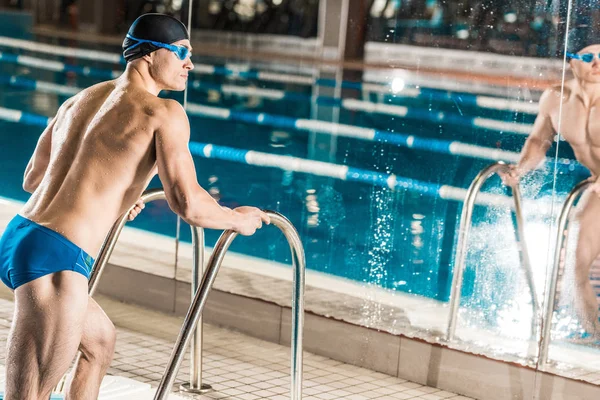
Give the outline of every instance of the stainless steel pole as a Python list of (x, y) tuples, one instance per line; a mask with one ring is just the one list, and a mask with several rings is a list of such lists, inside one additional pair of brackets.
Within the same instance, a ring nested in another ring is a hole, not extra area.
[[(467, 252), (468, 239), (471, 227), (472, 216), (476, 198), (486, 180), (494, 174), (500, 172), (508, 170), (509, 166), (500, 161), (485, 168), (480, 172), (472, 182), (467, 192), (462, 211), (456, 252), (454, 264), (454, 271), (450, 297), (449, 312), (449, 320), (447, 332), (447, 340), (453, 340), (455, 335), (458, 313), (460, 305), (461, 294), (464, 270)], [(534, 318), (532, 318), (532, 335), (535, 331), (537, 310), (539, 310), (539, 306), (536, 295), (535, 287), (524, 234), (524, 221), (522, 215), (522, 202), (520, 192), (518, 185), (512, 188), (515, 205), (515, 209), (517, 224), (517, 238), (522, 265), (531, 293)]]
[[(189, 383), (182, 384), (180, 388), (181, 390), (189, 393), (202, 394), (212, 391), (213, 389), (210, 385), (202, 383), (202, 359), (203, 337), (203, 331), (202, 316), (200, 316), (193, 336), (191, 342), (190, 371), (190, 379)], [(193, 302), (195, 295), (199, 288), (201, 277), (200, 271), (204, 272), (204, 230), (200, 228), (192, 226), (193, 263), (191, 287), (191, 301)]]
[(200, 318), (203, 309), (226, 252), (237, 233), (232, 231), (225, 231), (215, 246), (199, 288), (185, 318), (180, 332), (177, 339), (168, 364), (157, 390), (154, 399), (166, 399), (170, 392), (179, 369), (184, 357), (184, 353), (191, 340), (193, 331)]
[[(98, 283), (104, 269), (113, 252), (123, 228), (127, 222), (129, 212), (127, 212), (118, 219), (109, 232), (101, 248), (94, 264), (92, 273), (88, 285), (89, 295), (92, 296), (97, 288)], [(151, 189), (142, 194), (141, 199), (146, 203), (158, 200), (166, 200), (166, 199), (163, 189)]]
[[(283, 231), (290, 245), (292, 257), (293, 269), (293, 288), (292, 311), (291, 353), (291, 400), (302, 400), (303, 366), (303, 337), (304, 315), (305, 266), (306, 264), (304, 250), (298, 234), (295, 229), (284, 229)], [(293, 225), (284, 216), (279, 216), (286, 225), (293, 228)]]
[(552, 319), (554, 311), (555, 299), (557, 288), (561, 257), (561, 252), (563, 248), (566, 236), (565, 232), (571, 211), (576, 200), (593, 182), (586, 180), (577, 185), (570, 193), (565, 201), (560, 214), (558, 222), (556, 244), (554, 255), (553, 266), (550, 277), (549, 286), (547, 289), (545, 299), (545, 312), (542, 321), (542, 332), (540, 354), (538, 363), (543, 366), (548, 362), (549, 350), (549, 346), (551, 339), (551, 335)]
[(472, 216), (476, 198), (483, 184), (491, 175), (505, 166), (505, 163), (497, 163), (489, 166), (480, 172), (472, 182), (467, 192), (461, 213), (461, 217), (457, 247), (454, 264), (454, 271), (451, 289), (449, 309), (450, 307), (449, 321), (447, 333), (447, 340), (453, 340), (455, 335), (456, 325), (461, 296), (465, 261), (466, 261), (468, 238), (470, 232)]
[(521, 264), (531, 293), (533, 311), (530, 335), (533, 339), (536, 335), (536, 329), (538, 317), (538, 314), (541, 308), (538, 300), (534, 277), (529, 255), (528, 249), (526, 245), (523, 214), (522, 209), (522, 198), (519, 186), (517, 185), (512, 188), (515, 205), (516, 229), (515, 229)]
[[(113, 252), (119, 237), (128, 219), (129, 211), (119, 218), (110, 230), (104, 241), (102, 246), (95, 260), (88, 284), (88, 291), (90, 298), (95, 293), (101, 275)], [(152, 189), (143, 193), (141, 197), (145, 204), (146, 203), (161, 199), (166, 199), (164, 191), (160, 189)], [(55, 393), (63, 393), (66, 388), (66, 383), (68, 374), (65, 374), (55, 389)], [(78, 362), (81, 354), (79, 351), (74, 362), (75, 366)]]
[[(94, 265), (92, 273), (88, 285), (90, 296), (94, 294), (103, 271), (109, 260), (113, 252), (120, 235), (128, 219), (129, 211), (117, 220), (109, 232), (100, 250)], [(199, 323), (195, 332), (191, 352), (190, 380), (189, 384), (183, 385), (183, 390), (193, 393), (205, 393), (212, 390), (212, 386), (202, 383), (202, 353), (203, 337), (202, 324)], [(202, 228), (191, 226), (193, 253), (192, 284), (191, 298), (193, 299), (198, 286), (204, 263), (204, 231)], [(145, 192), (141, 197), (145, 204), (158, 200), (166, 200), (166, 196), (163, 189), (152, 189)], [(65, 384), (65, 379), (63, 379), (57, 388), (57, 391), (63, 392)], [(80, 358), (79, 353), (74, 363)]]
[[(292, 302), (292, 312), (293, 320), (292, 324), (291, 375), (291, 382), (290, 395), (292, 400), (300, 400), (302, 395), (303, 331), (305, 264), (306, 266), (304, 251), (298, 233), (288, 219), (276, 212), (266, 211), (270, 217), (273, 224), (282, 230), (290, 245), (292, 256), (294, 280), (294, 290)], [(154, 400), (165, 400), (171, 389), (183, 359), (185, 349), (189, 344), (193, 330), (199, 320), (209, 294), (225, 255), (229, 247), (237, 235), (234, 231), (228, 230), (223, 233), (215, 246), (198, 290), (185, 318), (182, 328), (177, 339), (164, 375), (159, 385)]]

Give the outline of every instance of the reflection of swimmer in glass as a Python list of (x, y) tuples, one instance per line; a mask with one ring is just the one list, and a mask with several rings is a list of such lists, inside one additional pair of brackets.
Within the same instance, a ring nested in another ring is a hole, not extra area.
[(249, 236), (270, 220), (267, 215), (254, 207), (243, 207), (233, 210), (219, 206), (197, 182), (193, 160), (189, 150), (190, 126), (185, 110), (176, 101), (157, 97), (162, 90), (182, 91), (186, 88), (188, 74), (193, 68), (189, 35), (185, 26), (174, 18), (160, 14), (144, 14), (133, 23), (123, 44), (126, 70), (119, 78), (91, 86), (65, 102), (41, 136), (25, 173), (23, 188), (33, 194), (18, 215), (11, 221), (0, 239), (0, 279), (15, 292), (15, 313), (7, 345), (5, 399), (47, 399), (80, 350), (81, 356), (73, 367), (73, 373), (66, 390), (66, 399), (97, 399), (100, 385), (112, 359), (116, 340), (114, 326), (96, 302), (88, 296), (88, 282), (93, 262), (91, 255), (97, 254), (114, 221), (136, 203), (127, 216), (134, 219), (144, 206), (138, 200), (152, 177), (158, 172), (170, 207), (191, 225), (220, 229), (232, 229)]
[(574, 218), (579, 226), (579, 236), (575, 254), (575, 260), (573, 289), (575, 308), (581, 323), (587, 334), (600, 341), (600, 324), (598, 320), (598, 305), (595, 292), (589, 278), (591, 265), (600, 254), (600, 58), (600, 45), (590, 41), (590, 35), (579, 28), (570, 33), (567, 54), (574, 78), (564, 82), (562, 93), (560, 85), (548, 88), (543, 94), (539, 103), (539, 112), (532, 131), (525, 144), (518, 164), (511, 166), (511, 172), (502, 176), (504, 182), (509, 185), (517, 183), (520, 177), (538, 166), (545, 158), (546, 153), (559, 129), (562, 136), (571, 146), (578, 161), (590, 170), (594, 183), (580, 201)]

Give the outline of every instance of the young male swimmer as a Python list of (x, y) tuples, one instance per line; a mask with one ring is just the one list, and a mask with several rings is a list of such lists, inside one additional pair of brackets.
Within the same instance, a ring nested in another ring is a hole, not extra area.
[(15, 291), (15, 309), (13, 323), (9, 336), (6, 363), (6, 400), (47, 399), (80, 349), (83, 353), (75, 368), (73, 378), (68, 385), (66, 399), (87, 400), (97, 399), (100, 384), (112, 359), (115, 345), (115, 328), (98, 304), (88, 296), (88, 280), (92, 263), (91, 253), (96, 255), (113, 222), (138, 201), (128, 218), (134, 219), (144, 206), (138, 199), (156, 172), (163, 183), (170, 208), (189, 224), (213, 229), (232, 229), (244, 235), (251, 235), (270, 220), (266, 214), (254, 207), (240, 207), (233, 210), (219, 206), (197, 182), (193, 160), (188, 148), (190, 129), (185, 110), (175, 101), (156, 97), (161, 90), (185, 90), (189, 71), (193, 69), (188, 31), (182, 23), (171, 17), (159, 14), (145, 14), (133, 23), (123, 44), (126, 70), (118, 79), (94, 85), (65, 102), (41, 136), (25, 172), (23, 188), (33, 194), (16, 217), (9, 224), (0, 240), (0, 276), (5, 284)]
[(560, 133), (573, 149), (577, 160), (591, 171), (593, 184), (579, 203), (575, 217), (579, 226), (579, 236), (575, 253), (574, 280), (574, 299), (575, 308), (583, 328), (592, 340), (600, 340), (600, 324), (598, 320), (598, 303), (589, 276), (592, 263), (600, 254), (600, 58), (600, 44), (586, 41), (589, 36), (576, 29), (570, 32), (567, 55), (574, 78), (565, 82), (562, 93), (560, 85), (548, 88), (542, 95), (539, 105), (539, 113), (535, 121), (533, 129), (522, 150), (520, 160), (517, 165), (512, 166), (509, 174), (502, 175), (506, 184), (514, 184), (525, 174), (539, 165), (545, 158), (546, 153), (559, 129), (560, 120)]

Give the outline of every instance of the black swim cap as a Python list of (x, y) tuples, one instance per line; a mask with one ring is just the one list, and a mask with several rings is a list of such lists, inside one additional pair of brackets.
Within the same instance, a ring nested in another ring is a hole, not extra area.
[(569, 30), (567, 37), (567, 51), (571, 53), (577, 53), (585, 48), (589, 46), (594, 45), (600, 44), (600, 26), (591, 26), (586, 24), (576, 26)]
[[(189, 39), (189, 34), (184, 24), (175, 18), (168, 15), (156, 13), (143, 14), (135, 20), (128, 31), (128, 35), (138, 39), (150, 40), (170, 44), (185, 39)], [(127, 62), (134, 60), (159, 49), (160, 48), (150, 43), (144, 43), (134, 46), (139, 43), (136, 40), (126, 37), (123, 42), (123, 56)]]

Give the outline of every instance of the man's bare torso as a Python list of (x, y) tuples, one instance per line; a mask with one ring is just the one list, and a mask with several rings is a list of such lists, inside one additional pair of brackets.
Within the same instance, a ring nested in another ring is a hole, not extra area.
[(116, 219), (134, 204), (156, 172), (156, 153), (154, 141), (154, 132), (166, 115), (165, 100), (156, 97), (145, 91), (128, 87), (115, 81), (109, 81), (90, 87), (65, 103), (57, 115), (52, 133), (51, 154), (47, 170), (40, 184), (21, 211), (22, 215), (63, 235), (89, 254), (96, 255), (103, 240)]
[(594, 176), (600, 176), (600, 100), (590, 104), (585, 104), (574, 79), (565, 83), (563, 95), (562, 109), (560, 99), (560, 87), (553, 88), (549, 94), (548, 103), (548, 114), (550, 115), (554, 131), (560, 133), (573, 149), (577, 160), (589, 169)]

